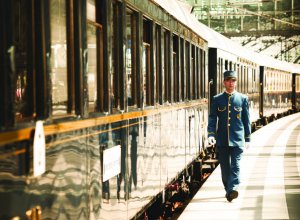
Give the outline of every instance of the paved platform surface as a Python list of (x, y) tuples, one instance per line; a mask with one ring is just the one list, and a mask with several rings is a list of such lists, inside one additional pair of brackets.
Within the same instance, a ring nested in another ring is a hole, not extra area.
[(252, 146), (247, 150), (245, 150), (241, 165), (241, 176), (242, 182), (239, 188), (239, 197), (230, 203), (226, 200), (224, 191), (221, 180), (221, 175), (219, 165), (197, 193), (178, 219), (183, 220), (201, 219), (205, 220), (214, 219), (223, 220), (228, 219), (232, 220), (236, 219), (247, 220), (272, 219), (300, 219), (300, 112), (277, 120), (260, 129), (252, 134)]

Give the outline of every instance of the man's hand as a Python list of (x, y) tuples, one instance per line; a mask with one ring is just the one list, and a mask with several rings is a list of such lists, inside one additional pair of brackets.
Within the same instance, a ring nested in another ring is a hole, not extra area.
[(210, 146), (216, 144), (216, 139), (213, 137), (208, 137), (208, 145)]
[(245, 148), (248, 149), (251, 147), (251, 143), (249, 142), (245, 142)]

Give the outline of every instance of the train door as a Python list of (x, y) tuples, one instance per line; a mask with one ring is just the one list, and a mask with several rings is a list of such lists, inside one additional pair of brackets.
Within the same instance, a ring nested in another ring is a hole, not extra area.
[(211, 103), (213, 96), (217, 94), (217, 80), (218, 68), (217, 53), (217, 49), (215, 48), (209, 48), (208, 54), (209, 58), (208, 62), (209, 80), (209, 99), (209, 103)]

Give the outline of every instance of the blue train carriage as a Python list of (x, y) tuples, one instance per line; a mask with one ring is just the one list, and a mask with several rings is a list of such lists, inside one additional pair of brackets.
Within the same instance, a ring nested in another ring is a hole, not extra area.
[[(18, 1), (0, 1), (0, 21), (0, 89), (0, 129), (0, 219), (18, 218), (39, 219), (130, 219), (137, 215), (160, 194), (164, 195), (164, 189), (181, 174), (188, 178), (192, 175), (192, 163), (201, 155), (206, 129), (207, 118), (208, 74), (207, 70), (208, 48), (207, 41), (196, 32), (188, 16), (183, 20), (178, 19), (180, 11), (169, 11), (158, 2), (148, 1), (78, 1), (32, 1), (22, 0)], [(196, 175), (201, 171), (195, 169)]]

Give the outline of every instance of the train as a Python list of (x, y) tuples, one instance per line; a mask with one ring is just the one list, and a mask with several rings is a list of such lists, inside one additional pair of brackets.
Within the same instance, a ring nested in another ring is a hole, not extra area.
[[(152, 0), (146, 1), (124, 0), (55, 0), (49, 1), (15, 0), (0, 2), (0, 116), (0, 219), (138, 219), (146, 215), (145, 210), (158, 199), (163, 203), (167, 200), (170, 185), (179, 179), (186, 181), (199, 181), (202, 177), (201, 165), (207, 145), (207, 133), (206, 129), (211, 98), (222, 90), (222, 71), (235, 70), (238, 74), (238, 90), (249, 96), (253, 132), (261, 126), (287, 114), (300, 111), (300, 65), (279, 61), (247, 50), (198, 22), (191, 14), (188, 6), (178, 0)], [(147, 218), (152, 219), (149, 212)]]

